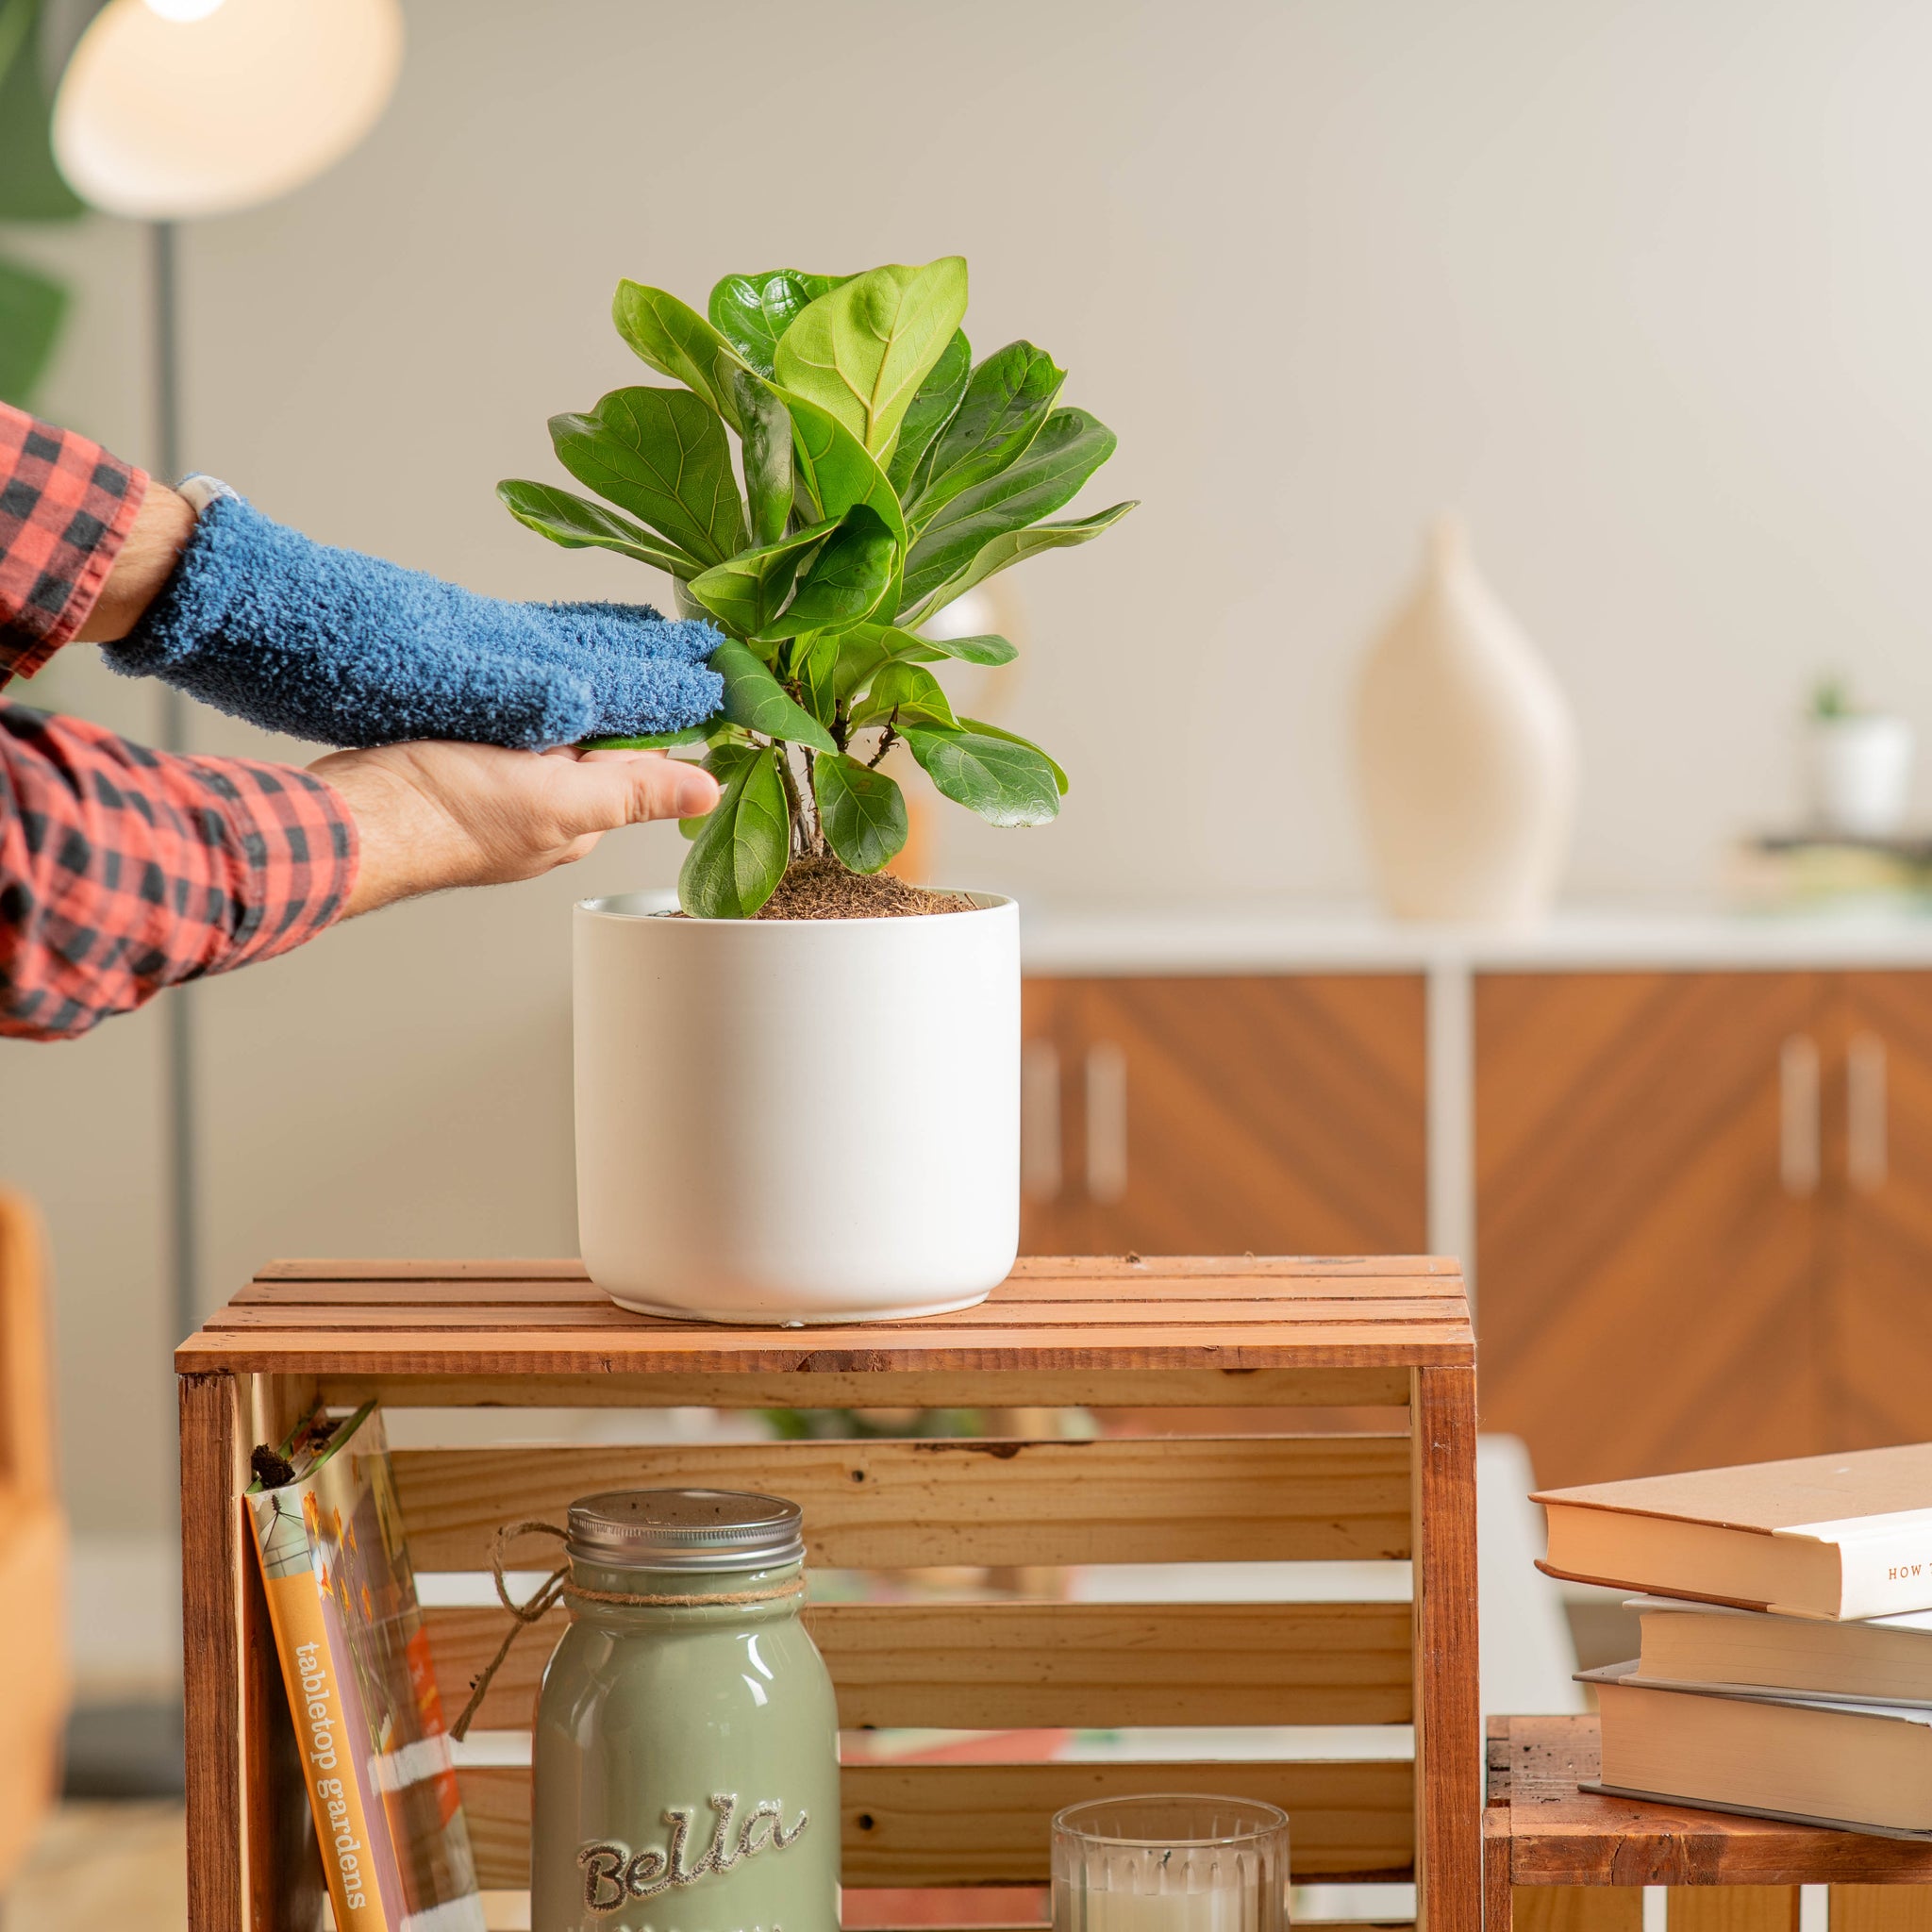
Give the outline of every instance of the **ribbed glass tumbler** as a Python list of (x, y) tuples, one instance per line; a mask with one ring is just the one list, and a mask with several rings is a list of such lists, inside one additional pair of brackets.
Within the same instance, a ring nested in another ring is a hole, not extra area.
[(1052, 1853), (1053, 1932), (1286, 1932), (1290, 1818), (1275, 1807), (1254, 1801), (1192, 1794), (1162, 1794), (1092, 1801), (1067, 1807), (1054, 1819)]

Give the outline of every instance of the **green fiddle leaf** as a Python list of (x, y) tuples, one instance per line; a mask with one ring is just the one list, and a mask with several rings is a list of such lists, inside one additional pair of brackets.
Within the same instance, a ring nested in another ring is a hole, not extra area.
[(753, 537), (759, 543), (774, 542), (784, 535), (793, 502), (792, 431), (790, 412), (768, 385), (746, 370), (733, 369), (730, 380), (732, 398), (738, 412), (741, 440), (741, 461)]
[(1058, 814), (1059, 792), (1052, 766), (1041, 753), (1008, 739), (961, 728), (911, 724), (902, 732), (914, 756), (941, 794), (968, 808), (996, 826), (1018, 826), (1044, 824)]
[(793, 319), (776, 344), (773, 371), (779, 385), (820, 405), (844, 425), (879, 463), (889, 461), (901, 425), (922, 383), (948, 347), (967, 305), (967, 266), (962, 257), (947, 257), (920, 267), (888, 265), (858, 275), (816, 298)]
[(586, 750), (608, 749), (660, 749), (705, 741), (710, 736), (713, 721), (708, 720), (692, 725), (657, 734), (604, 736), (580, 741), (578, 749)]
[(759, 643), (779, 641), (808, 631), (841, 630), (863, 620), (881, 604), (895, 574), (900, 550), (891, 531), (870, 507), (861, 503), (847, 509), (832, 536), (801, 570), (794, 593), (786, 608), (753, 634)]
[(690, 388), (735, 429), (743, 430), (732, 377), (743, 370), (742, 358), (711, 324), (669, 292), (625, 280), (621, 280), (613, 301), (612, 317), (620, 334), (639, 357), (655, 369)]
[(836, 676), (844, 633), (828, 631), (798, 637), (791, 645), (801, 696), (805, 706), (821, 724), (830, 726), (836, 717), (839, 698)]
[(711, 407), (691, 391), (637, 387), (609, 392), (590, 414), (562, 414), (549, 420), (553, 442), (561, 463), (576, 479), (652, 526), (702, 566), (717, 565), (745, 546), (744, 512), (733, 476), (724, 425)]
[(839, 518), (856, 504), (864, 503), (879, 515), (901, 545), (908, 541), (900, 502), (885, 473), (839, 419), (808, 399), (780, 389), (774, 391), (791, 415), (793, 431), (794, 473), (810, 504), (821, 518)]
[(835, 521), (825, 521), (767, 544), (741, 553), (691, 577), (689, 588), (691, 597), (733, 632), (750, 637), (776, 619), (791, 594), (801, 570), (841, 526)]
[(1069, 501), (1114, 450), (1115, 435), (1082, 409), (1066, 409), (1053, 412), (1022, 457), (1001, 472), (961, 491), (930, 518), (907, 557), (904, 596), (916, 603), (969, 566), (987, 542), (1030, 525)]
[(879, 871), (905, 846), (908, 826), (903, 791), (892, 778), (845, 755), (813, 760), (813, 788), (824, 834), (834, 853), (851, 871), (869, 874)]
[(825, 727), (799, 706), (784, 690), (768, 667), (742, 642), (729, 639), (709, 656), (708, 664), (724, 680), (723, 716), (733, 724), (773, 739), (803, 744), (822, 752), (836, 752), (838, 747)]
[(905, 626), (915, 625), (993, 574), (1047, 550), (1081, 545), (1109, 529), (1138, 505), (1130, 499), (1074, 522), (1036, 525), (997, 537), (983, 546), (965, 565), (909, 608), (902, 607), (898, 621)]
[(1043, 758), (1053, 773), (1058, 795), (1064, 796), (1069, 789), (1069, 780), (1063, 768), (1035, 742), (1002, 727), (978, 720), (961, 717), (958, 722), (968, 730), (1026, 747)]
[(727, 746), (713, 751), (705, 762), (724, 787), (720, 802), (704, 819), (680, 873), (678, 890), (681, 908), (692, 918), (750, 918), (769, 898), (782, 878), (790, 857), (791, 834), (789, 811), (774, 749)]
[(851, 722), (855, 728), (889, 722), (901, 730), (912, 724), (929, 724), (956, 729), (958, 723), (942, 690), (930, 672), (918, 665), (901, 660), (886, 663), (876, 675), (865, 698), (854, 708)]
[(958, 408), (937, 441), (920, 482), (918, 497), (908, 505), (908, 521), (921, 529), (960, 493), (999, 475), (1023, 458), (1048, 421), (1065, 375), (1048, 354), (1023, 341), (1008, 345), (984, 360), (974, 371)]
[(927, 640), (897, 626), (867, 623), (843, 633), (835, 684), (841, 700), (862, 686), (866, 679), (883, 664), (893, 661), (928, 665), (949, 658), (986, 666), (998, 666), (1012, 661), (1019, 653), (1006, 639), (991, 635), (953, 640)]
[(773, 375), (776, 346), (793, 320), (808, 305), (851, 277), (817, 275), (785, 269), (751, 275), (726, 276), (712, 289), (708, 306), (710, 322), (748, 365), (769, 379)]
[(918, 638), (914, 639), (930, 656), (923, 661), (933, 661), (941, 657), (950, 658), (982, 666), (998, 667), (1013, 661), (1018, 656), (1017, 647), (1005, 638), (991, 633), (972, 637), (943, 640)]
[[(21, 264), (0, 260), (0, 400), (25, 407), (51, 358), (69, 303), (66, 286)], [(25, 61), (31, 61), (30, 52), (20, 57)]]
[(43, 76), (42, 52), (43, 8), (37, 0), (0, 0), (0, 221), (72, 220), (88, 212), (87, 204), (74, 192), (57, 167), (51, 146), (51, 103)]
[(902, 502), (909, 502), (918, 492), (913, 481), (932, 447), (960, 404), (972, 375), (971, 346), (963, 331), (957, 329), (943, 353), (921, 385), (908, 408), (887, 474)]
[(651, 531), (602, 506), (549, 484), (524, 479), (506, 479), (497, 485), (497, 495), (519, 523), (565, 548), (600, 547), (615, 551), (681, 577), (691, 577), (700, 568), (692, 558), (663, 541)]

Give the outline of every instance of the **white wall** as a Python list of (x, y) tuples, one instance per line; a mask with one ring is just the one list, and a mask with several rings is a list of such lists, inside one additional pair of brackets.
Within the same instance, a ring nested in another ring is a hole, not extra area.
[[(1033, 646), (1008, 716), (1060, 754), (1075, 782), (1059, 825), (1021, 835), (947, 820), (943, 873), (1035, 895), (1357, 895), (1367, 889), (1343, 755), (1346, 693), (1359, 641), (1399, 591), (1431, 511), (1458, 505), (1495, 581), (1548, 653), (1580, 715), (1586, 778), (1570, 890), (1583, 898), (1696, 894), (1730, 833), (1790, 809), (1790, 720), (1808, 676), (1835, 665), (1932, 732), (1932, 580), (1921, 534), (1932, 430), (1932, 263), (1924, 217), (1932, 161), (1932, 10), (1877, 0), (1249, 0), (638, 5), (631, 0), (407, 0), (411, 46), (396, 103), (362, 150), (302, 195), (185, 236), (189, 455), (291, 522), (506, 595), (652, 593), (656, 580), (624, 561), (557, 551), (512, 525), (490, 493), (503, 474), (554, 475), (542, 419), (648, 375), (615, 340), (605, 310), (621, 274), (700, 297), (721, 272), (789, 262), (832, 268), (966, 252), (977, 346), (1029, 334), (1073, 370), (1067, 394), (1116, 426), (1123, 448), (1084, 501), (1146, 500), (1102, 543), (1016, 573)], [(271, 1252), (558, 1252), (570, 1247), (566, 903), (580, 891), (668, 878), (681, 848), (660, 828), (625, 835), (575, 877), (395, 910), (203, 993), (209, 1299)], [(37, 1180), (60, 1214), (71, 1471), (83, 1517), (106, 1524), (125, 1507), (92, 1438), (105, 1395), (134, 1432), (166, 1426), (166, 1383), (153, 1374), (152, 1163), (89, 1126), (111, 1068), (152, 1123), (152, 1020), (75, 1049), (8, 1049), (0, 1166)], [(87, 301), (48, 401), (141, 454), (137, 236), (105, 221), (57, 245), (91, 265)], [(208, 718), (205, 748), (263, 750), (253, 733)]]

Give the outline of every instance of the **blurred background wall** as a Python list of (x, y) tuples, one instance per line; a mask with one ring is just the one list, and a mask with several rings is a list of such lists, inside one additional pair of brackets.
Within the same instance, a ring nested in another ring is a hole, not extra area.
[[(1006, 720), (1046, 742), (1074, 774), (1064, 819), (1052, 831), (1005, 835), (948, 815), (939, 874), (1041, 899), (1344, 901), (1368, 889), (1347, 775), (1347, 693), (1360, 642), (1405, 584), (1434, 510), (1463, 509), (1481, 561), (1554, 665), (1579, 716), (1585, 784), (1568, 892), (1586, 901), (1694, 898), (1737, 827), (1790, 815), (1797, 704), (1824, 667), (1932, 728), (1932, 580), (1921, 530), (1932, 423), (1932, 263), (1923, 216), (1932, 168), (1932, 11), (1904, 4), (1535, 0), (1062, 0), (642, 7), (630, 0), (411, 0), (402, 89), (375, 135), (317, 185), (268, 209), (183, 231), (188, 457), (304, 529), (510, 596), (662, 595), (638, 565), (545, 546), (491, 500), (500, 475), (555, 475), (543, 419), (647, 374), (610, 330), (607, 304), (621, 275), (698, 298), (727, 270), (970, 257), (975, 347), (1027, 334), (1072, 370), (1067, 394), (1117, 429), (1122, 448), (1082, 504), (1145, 499), (1121, 533), (1014, 577), (1032, 645)], [(585, 892), (669, 881), (682, 848), (670, 828), (645, 828), (551, 881), (392, 909), (278, 963), (197, 989), (206, 1302), (274, 1254), (572, 1252), (567, 906)], [(48, 1208), (57, 1255), (67, 1485), (98, 1562), (162, 1560), (170, 1469), (158, 1027), (149, 1012), (71, 1047), (0, 1044), (0, 1170)], [(144, 236), (100, 217), (69, 230), (10, 229), (8, 246), (76, 280), (77, 310), (41, 408), (151, 460)], [(22, 696), (151, 733), (154, 700), (75, 648)], [(195, 748), (274, 757), (309, 754), (198, 712)]]

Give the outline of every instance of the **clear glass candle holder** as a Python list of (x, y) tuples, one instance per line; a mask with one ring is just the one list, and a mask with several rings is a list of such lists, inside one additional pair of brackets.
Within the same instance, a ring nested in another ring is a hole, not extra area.
[(1052, 1875), (1054, 1932), (1283, 1932), (1290, 1923), (1287, 1906), (1290, 1822), (1285, 1811), (1257, 1801), (1191, 1794), (1163, 1794), (1091, 1801), (1065, 1808), (1053, 1822)]

